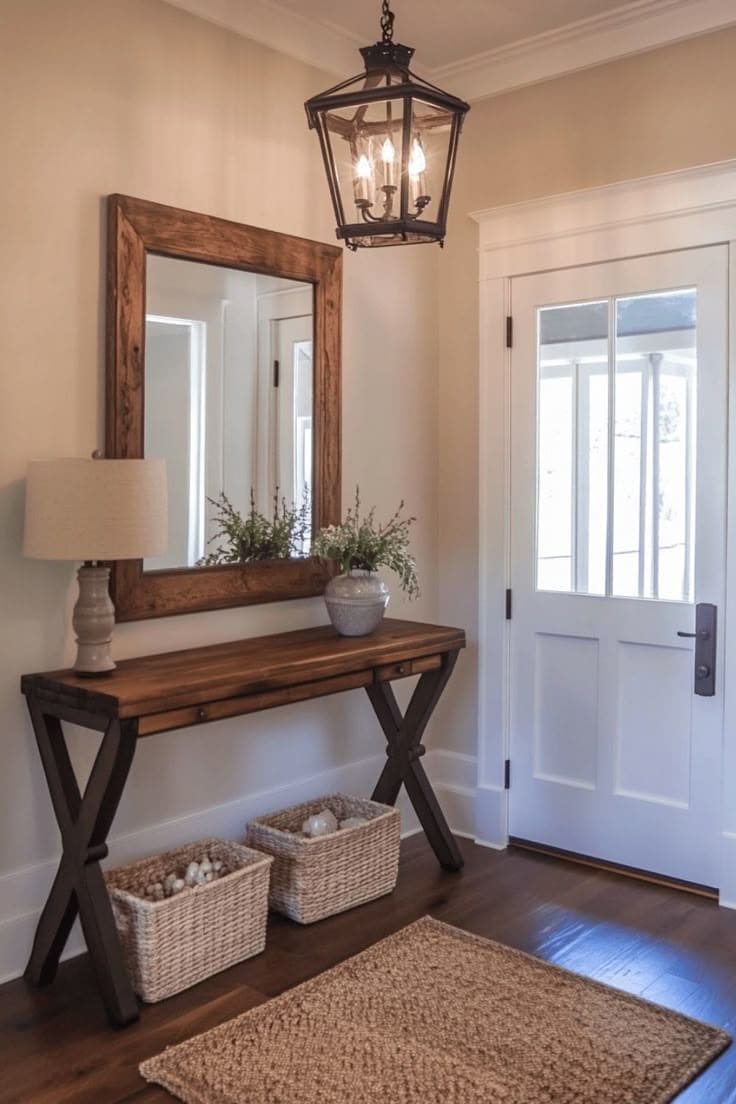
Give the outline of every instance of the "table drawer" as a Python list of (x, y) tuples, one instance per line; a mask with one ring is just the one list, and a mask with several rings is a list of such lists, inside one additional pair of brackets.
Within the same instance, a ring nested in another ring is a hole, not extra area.
[(149, 736), (159, 732), (169, 731), (242, 715), (367, 686), (372, 682), (371, 671), (367, 670), (329, 678), (231, 698), (189, 705), (163, 712), (141, 716), (138, 729), (138, 736)]
[(442, 664), (443, 656), (439, 654), (416, 658), (379, 666), (375, 668), (375, 681), (379, 682), (390, 681), (419, 674), (431, 670), (438, 669)]

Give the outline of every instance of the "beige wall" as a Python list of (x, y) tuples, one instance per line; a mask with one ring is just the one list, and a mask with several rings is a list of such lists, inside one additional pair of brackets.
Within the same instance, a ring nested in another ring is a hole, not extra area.
[(439, 618), (467, 626), (473, 644), (457, 670), (438, 715), (443, 746), (471, 754), (476, 752), (478, 519), (478, 347), (477, 226), (467, 217), (470, 211), (736, 157), (736, 30), (727, 30), (480, 102), (472, 106), (462, 138), (448, 241), (439, 261), (440, 308), (439, 449), (438, 487), (440, 524), (438, 532)]
[[(59, 842), (18, 685), (20, 673), (57, 667), (74, 657), (68, 617), (74, 590), (72, 565), (23, 561), (20, 550), (25, 469), (29, 458), (87, 454), (102, 441), (103, 380), (103, 196), (116, 191), (296, 234), (334, 241), (334, 228), (316, 139), (307, 130), (302, 103), (331, 78), (155, 0), (2, 0), (0, 7), (0, 323), (0, 712), (3, 733), (0, 778), (0, 976), (23, 965), (34, 916), (49, 881)], [(387, 250), (345, 256), (344, 375), (344, 498), (359, 480), (365, 501), (387, 514), (402, 495), (418, 518), (416, 544), (426, 597), (407, 611), (415, 618), (434, 617), (436, 405), (436, 252), (425, 250)], [(123, 838), (114, 856), (146, 847), (145, 837), (125, 834), (239, 800), (251, 792), (289, 783), (384, 750), (364, 696), (354, 694), (143, 742), (113, 831)], [(114, 646), (118, 657), (271, 632), (325, 620), (321, 599), (120, 626)], [(89, 733), (73, 733), (74, 762), (87, 769), (96, 740)], [(192, 831), (185, 823), (168, 835)], [(391, 610), (403, 608), (395, 592)]]

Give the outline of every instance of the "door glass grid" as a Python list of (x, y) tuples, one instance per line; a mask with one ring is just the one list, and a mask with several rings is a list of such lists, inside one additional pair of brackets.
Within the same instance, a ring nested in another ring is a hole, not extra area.
[(539, 308), (538, 312), (537, 497), (537, 588), (541, 590), (675, 601), (693, 601), (693, 563), (696, 396), (696, 289), (686, 289)]

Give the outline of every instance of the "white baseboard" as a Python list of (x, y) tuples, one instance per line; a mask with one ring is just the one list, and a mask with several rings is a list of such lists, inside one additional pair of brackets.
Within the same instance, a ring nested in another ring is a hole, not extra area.
[[(224, 838), (242, 838), (246, 821), (255, 816), (329, 792), (370, 793), (385, 760), (381, 754), (290, 782), (280, 787), (252, 793), (239, 800), (200, 810), (109, 839), (111, 856), (104, 865), (118, 865), (201, 838), (220, 836)], [(22, 975), (29, 955), (36, 924), (57, 868), (58, 857), (0, 875), (0, 983)], [(423, 761), (451, 828), (460, 835), (475, 838), (474, 808), (475, 804), (475, 758), (441, 750), (430, 750)], [(409, 836), (420, 830), (416, 817), (402, 790), (398, 805), (402, 816), (402, 836)], [(85, 950), (81, 932), (76, 923), (64, 953), (63, 958), (73, 957)]]
[(475, 795), (474, 819), (476, 832), (476, 843), (497, 849), (504, 849), (508, 843), (507, 812), (508, 799), (507, 791), (498, 787), (484, 786), (478, 786)]
[(736, 832), (723, 831), (721, 839), (720, 858), (720, 867), (719, 906), (730, 909), (736, 909)]
[(431, 776), (434, 784), (452, 786), (470, 790), (474, 792), (477, 784), (477, 757), (442, 749), (431, 749), (427, 754), (424, 761), (428, 763), (427, 770)]
[(429, 751), (425, 760), (427, 772), (440, 799), (444, 814), (454, 833), (475, 840), (475, 816), (474, 811), (477, 775), (477, 761), (475, 757), (440, 749), (434, 749)]

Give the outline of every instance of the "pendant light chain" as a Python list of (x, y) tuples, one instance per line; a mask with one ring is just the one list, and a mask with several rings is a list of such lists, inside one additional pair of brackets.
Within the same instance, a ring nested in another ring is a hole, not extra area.
[(394, 14), (390, 9), (389, 4), (389, 0), (383, 0), (382, 7), (382, 13), (380, 23), (383, 34), (382, 42), (389, 45), (393, 43), (393, 26), (395, 18)]

